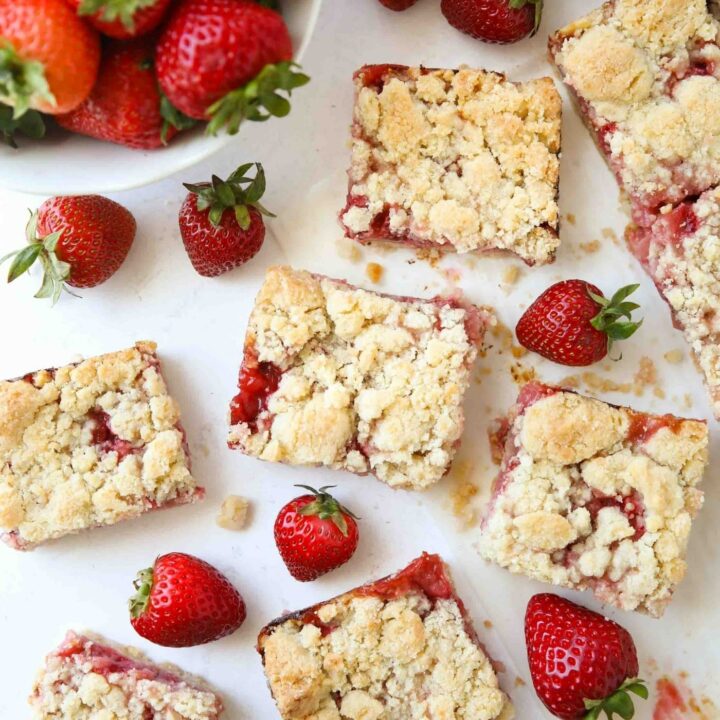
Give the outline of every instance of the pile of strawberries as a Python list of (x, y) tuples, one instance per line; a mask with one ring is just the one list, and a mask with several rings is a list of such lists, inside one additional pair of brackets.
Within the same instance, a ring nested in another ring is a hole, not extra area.
[(211, 134), (223, 129), (234, 135), (243, 120), (260, 120), (288, 114), (290, 106), (286, 96), (309, 80), (292, 61), (293, 48), (287, 26), (272, 0), (0, 0), (0, 135), (13, 146), (17, 132), (36, 139), (44, 135), (46, 115), (67, 130), (135, 148), (160, 148), (179, 132), (203, 121)]

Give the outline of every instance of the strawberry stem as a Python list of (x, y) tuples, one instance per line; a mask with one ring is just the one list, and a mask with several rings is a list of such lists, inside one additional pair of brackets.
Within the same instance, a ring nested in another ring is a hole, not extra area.
[(608, 353), (614, 341), (624, 340), (633, 335), (643, 323), (643, 318), (636, 322), (632, 318), (632, 312), (640, 308), (639, 304), (625, 300), (639, 288), (639, 284), (631, 284), (620, 289), (609, 299), (601, 295), (595, 294), (588, 289), (588, 296), (600, 306), (600, 310), (596, 316), (591, 319), (590, 323), (592, 327), (608, 335)]
[(633, 700), (628, 693), (632, 693), (644, 699), (648, 699), (649, 693), (644, 680), (638, 679), (627, 680), (614, 692), (606, 698), (598, 700), (584, 700), (585, 707), (589, 712), (584, 716), (584, 720), (597, 720), (604, 711), (609, 720), (613, 720), (613, 716), (617, 714), (624, 720), (631, 720), (635, 711)]
[(148, 605), (153, 583), (153, 568), (151, 567), (140, 571), (133, 583), (136, 590), (135, 594), (129, 599), (129, 609), (132, 618), (136, 618), (144, 613)]
[(56, 105), (56, 100), (49, 88), (43, 64), (37, 61), (25, 60), (20, 57), (10, 43), (6, 41), (0, 45), (0, 100), (14, 107), (13, 117), (18, 120), (29, 110), (32, 104), (42, 100)]
[(316, 516), (322, 519), (330, 519), (340, 531), (345, 538), (348, 534), (347, 522), (344, 515), (347, 515), (355, 519), (359, 519), (356, 515), (342, 505), (331, 495), (327, 491), (336, 486), (324, 486), (317, 490), (310, 486), (299, 484), (295, 486), (307, 490), (317, 498), (306, 505), (297, 512), (304, 516)]
[(100, 19), (105, 22), (112, 22), (119, 20), (128, 32), (133, 32), (135, 28), (135, 24), (134, 17), (136, 12), (154, 5), (157, 0), (82, 0), (78, 8), (78, 14), (82, 16), (94, 15), (100, 12)]
[(6, 105), (0, 104), (0, 140), (12, 148), (18, 147), (15, 137), (18, 133), (32, 139), (42, 139), (45, 135), (46, 129), (44, 121), (40, 113), (34, 110), (28, 110), (19, 117), (15, 117), (14, 109)]
[(531, 36), (536, 34), (539, 28), (542, 18), (543, 4), (543, 0), (510, 0), (510, 7), (514, 9), (521, 9), (527, 5), (530, 4), (535, 6), (534, 28)]

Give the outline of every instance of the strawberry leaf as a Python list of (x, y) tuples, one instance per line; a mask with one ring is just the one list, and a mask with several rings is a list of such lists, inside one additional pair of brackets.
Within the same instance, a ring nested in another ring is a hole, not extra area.
[(31, 139), (41, 139), (45, 136), (46, 130), (45, 124), (41, 114), (34, 110), (29, 110), (20, 117), (16, 118), (12, 107), (0, 104), (0, 140), (14, 149), (18, 147), (15, 137), (18, 133), (23, 135)]
[[(639, 288), (639, 284), (632, 284), (619, 289), (610, 299), (588, 290), (589, 297), (599, 306), (600, 310), (590, 321), (591, 326), (597, 330), (606, 334), (609, 340), (608, 351), (610, 351), (613, 341), (626, 339), (633, 335), (643, 323), (642, 318), (639, 322), (632, 321), (632, 311), (639, 309), (639, 305), (633, 302), (626, 301), (626, 298)], [(628, 321), (620, 321), (624, 317)]]
[(134, 17), (136, 12), (154, 5), (157, 0), (82, 0), (78, 8), (78, 14), (82, 16), (94, 15), (100, 12), (100, 19), (106, 22), (120, 21), (128, 32), (133, 32), (135, 28), (135, 24)]
[(603, 712), (609, 720), (613, 720), (614, 715), (618, 715), (624, 720), (632, 720), (635, 710), (632, 699), (628, 693), (631, 692), (644, 699), (648, 699), (648, 691), (643, 680), (634, 679), (627, 681), (606, 698), (599, 700), (592, 700), (586, 699), (584, 702), (587, 713), (582, 720), (597, 720)]
[(302, 507), (298, 512), (304, 516), (316, 516), (324, 520), (329, 519), (338, 529), (345, 538), (348, 534), (348, 528), (346, 519), (346, 515), (355, 519), (359, 519), (353, 513), (343, 506), (328, 492), (333, 486), (326, 486), (322, 487), (318, 490), (306, 485), (295, 485), (304, 489), (315, 496), (315, 500)]
[(174, 106), (172, 104), (165, 94), (160, 92), (160, 113), (163, 120), (163, 124), (161, 132), (161, 140), (164, 146), (168, 141), (168, 134), (171, 126), (179, 132), (192, 128), (197, 124), (196, 120), (187, 116)]
[(129, 599), (129, 608), (131, 617), (136, 618), (143, 614), (147, 607), (152, 589), (153, 581), (153, 568), (146, 568), (138, 573), (136, 578), (133, 583), (136, 593)]
[(22, 275), (32, 266), (39, 256), (43, 246), (39, 242), (22, 249), (16, 253), (13, 261), (10, 266), (7, 279), (8, 283), (12, 282)]
[(39, 101), (44, 101), (54, 105), (56, 100), (50, 89), (46, 78), (43, 64), (37, 61), (21, 59), (11, 44), (6, 41), (0, 47), (0, 100), (14, 108), (13, 117), (16, 121), (28, 112), (31, 106)]

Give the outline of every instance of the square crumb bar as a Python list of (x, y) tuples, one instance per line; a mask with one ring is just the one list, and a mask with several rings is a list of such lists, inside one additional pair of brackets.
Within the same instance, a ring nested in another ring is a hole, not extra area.
[(223, 714), (223, 702), (200, 678), (186, 674), (178, 668), (168, 665), (160, 666), (151, 664), (143, 654), (132, 648), (120, 648), (97, 636), (85, 636), (70, 631), (61, 646), (47, 657), (45, 666), (38, 675), (29, 702), (34, 720), (144, 720), (165, 718), (175, 720), (217, 720)]
[(55, 369), (39, 371), (14, 380), (0, 382), (0, 526), (3, 540), (14, 548), (23, 550), (58, 537), (93, 527), (108, 525), (163, 507), (192, 502), (202, 497), (203, 491), (191, 476), (189, 455), (177, 405), (169, 395), (162, 377), (154, 342), (139, 342), (133, 347)]
[(363, 290), (340, 281), (283, 266), (269, 269), (250, 317), (239, 381), (239, 392), (231, 402), (229, 446), (264, 460), (300, 465), (320, 465), (361, 474), (372, 473), (391, 486), (422, 489), (437, 481), (448, 471), (461, 437), (464, 421), (462, 403), (477, 348), (492, 317), (487, 312), (456, 297), (427, 300), (394, 297)]
[(682, 330), (690, 346), (697, 365), (704, 377), (715, 416), (720, 419), (720, 189), (716, 188), (703, 194), (697, 199), (666, 208), (648, 226), (631, 226), (627, 232), (628, 246), (636, 257), (641, 262), (670, 308), (675, 325)]
[(703, 495), (697, 488), (708, 460), (708, 432), (706, 422), (678, 418), (671, 415), (650, 415), (535, 382), (525, 385), (508, 418), (501, 423), (493, 440), (504, 445), (504, 456), (489, 508), (483, 521), (479, 549), (482, 556), (516, 573), (559, 586), (592, 590), (599, 600), (625, 610), (638, 610), (659, 618), (686, 571), (685, 553), (692, 519), (703, 504)]
[(552, 262), (558, 245), (558, 192), (562, 102), (550, 77), (516, 84), (497, 73), (471, 69), (450, 70), (392, 65), (369, 65), (354, 74), (356, 94), (352, 132), (352, 156), (347, 204), (340, 216), (347, 236), (365, 243), (378, 240), (464, 253), (503, 250), (515, 253), (530, 265)]
[(589, 15), (558, 31), (550, 40), (550, 53), (565, 81), (578, 99), (581, 111), (622, 186), (638, 207), (654, 208), (698, 194), (720, 183), (720, 22), (709, 12), (706, 0), (611, 0)]
[(414, 720), (418, 718), (484, 720), (510, 720), (514, 715), (512, 704), (500, 688), (490, 659), (479, 642), (442, 560), (436, 555), (425, 554), (397, 574), (349, 592), (334, 599), (278, 619), (262, 630), (257, 642), (270, 688), (283, 720)]

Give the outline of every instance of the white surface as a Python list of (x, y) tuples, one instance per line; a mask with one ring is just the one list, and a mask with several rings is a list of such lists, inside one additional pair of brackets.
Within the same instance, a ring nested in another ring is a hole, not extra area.
[[(16, 191), (40, 194), (64, 194), (105, 193), (139, 187), (162, 179), (190, 167), (228, 147), (236, 144), (236, 138), (221, 133), (214, 137), (206, 135), (203, 126), (182, 134), (165, 148), (158, 150), (135, 150), (67, 132), (48, 123), (49, 133), (42, 141), (36, 143), (20, 136), (21, 152), (0, 144), (0, 187)], [(285, 2), (284, 15), (292, 36), (296, 60), (301, 62), (310, 40), (322, 0), (290, 0)], [(246, 136), (243, 127), (239, 137)]]
[[(435, 3), (425, 0), (403, 15), (387, 12), (374, 0), (334, 0), (325, 3), (304, 63), (314, 82), (298, 97), (289, 119), (253, 127), (214, 161), (146, 189), (115, 196), (135, 213), (141, 230), (126, 264), (105, 286), (84, 292), (81, 301), (65, 296), (54, 310), (31, 297), (37, 278), (0, 286), (3, 330), (0, 345), (0, 377), (9, 377), (84, 355), (125, 347), (139, 337), (157, 339), (170, 388), (181, 404), (198, 477), (209, 489), (204, 504), (151, 515), (132, 523), (67, 539), (25, 555), (0, 547), (0, 637), (12, 653), (0, 680), (0, 719), (17, 720), (27, 716), (24, 700), (36, 668), (68, 627), (88, 627), (148, 651), (153, 659), (173, 661), (214, 681), (228, 702), (228, 720), (263, 720), (276, 717), (253, 645), (259, 627), (286, 609), (297, 609), (399, 568), (425, 549), (446, 555), (483, 640), (507, 669), (501, 680), (518, 707), (518, 720), (548, 718), (529, 685), (515, 687), (516, 676), (529, 683), (523, 637), (523, 616), (527, 600), (535, 592), (552, 589), (484, 564), (472, 550), (473, 531), (462, 532), (449, 507), (453, 476), (426, 495), (392, 491), (375, 480), (321, 470), (306, 471), (260, 463), (225, 447), (225, 409), (234, 389), (248, 312), (266, 266), (284, 260), (370, 286), (364, 272), (367, 261), (380, 262), (386, 271), (379, 290), (429, 296), (448, 287), (448, 269), (459, 272), (461, 286), (474, 301), (497, 306), (499, 318), (511, 328), (524, 308), (541, 289), (562, 277), (590, 278), (607, 291), (638, 279), (646, 321), (637, 337), (625, 344), (623, 361), (592, 369), (619, 382), (631, 381), (642, 354), (653, 358), (667, 398), (604, 395), (607, 399), (651, 410), (711, 417), (700, 381), (689, 360), (678, 366), (665, 363), (662, 353), (685, 346), (658, 294), (623, 247), (601, 237), (601, 228), (613, 228), (620, 237), (626, 219), (618, 205), (618, 190), (571, 105), (566, 104), (561, 200), (563, 214), (574, 213), (577, 224), (564, 223), (562, 248), (556, 265), (524, 271), (520, 281), (508, 294), (499, 287), (503, 270), (517, 261), (505, 258), (447, 258), (435, 270), (406, 251), (362, 250), (362, 260), (350, 261), (335, 218), (344, 201), (347, 133), (352, 104), (351, 72), (362, 63), (384, 61), (454, 66), (463, 63), (505, 70), (514, 79), (549, 73), (543, 41), (549, 31), (592, 7), (593, 0), (550, 2), (540, 38), (509, 48), (489, 47), (458, 34), (445, 24)], [(718, 631), (720, 492), (715, 461), (705, 481), (706, 505), (696, 522), (691, 540), (688, 577), (661, 621), (614, 611), (608, 612), (634, 633), (644, 676), (653, 681), (663, 673), (689, 672), (688, 685), (720, 704)], [(249, 606), (248, 620), (238, 634), (202, 648), (179, 650), (156, 648), (136, 636), (128, 623), (125, 603), (135, 571), (170, 549), (188, 551), (213, 562), (237, 583)], [(280, 215), (271, 227), (275, 237), (249, 265), (213, 281), (196, 276), (184, 254), (176, 227), (176, 213), (184, 194), (180, 180), (202, 180), (213, 171), (224, 174), (244, 160), (263, 160), (269, 178), (268, 206)], [(337, 495), (362, 517), (360, 548), (349, 565), (311, 584), (299, 584), (288, 576), (272, 542), (272, 523), (279, 506), (295, 495), (295, 483), (338, 484)], [(494, 372), (470, 388), (466, 432), (460, 458), (486, 498), (495, 469), (487, 458), (487, 422), (506, 409), (518, 391), (507, 370), (513, 360), (496, 345), (477, 366)], [(14, 194), (0, 194), (1, 254), (22, 241), (26, 209), (38, 200)], [(221, 500), (233, 492), (253, 499), (252, 525), (240, 534), (222, 531), (213, 522)], [(525, 358), (546, 380), (561, 380), (568, 369)], [(578, 244), (601, 239), (602, 251), (587, 255)], [(598, 610), (592, 596), (563, 593)], [(717, 451), (717, 424), (711, 420), (713, 450)], [(635, 717), (651, 718), (651, 701)], [(692, 408), (682, 406), (686, 392), (692, 397)], [(252, 155), (241, 149), (252, 140)]]

